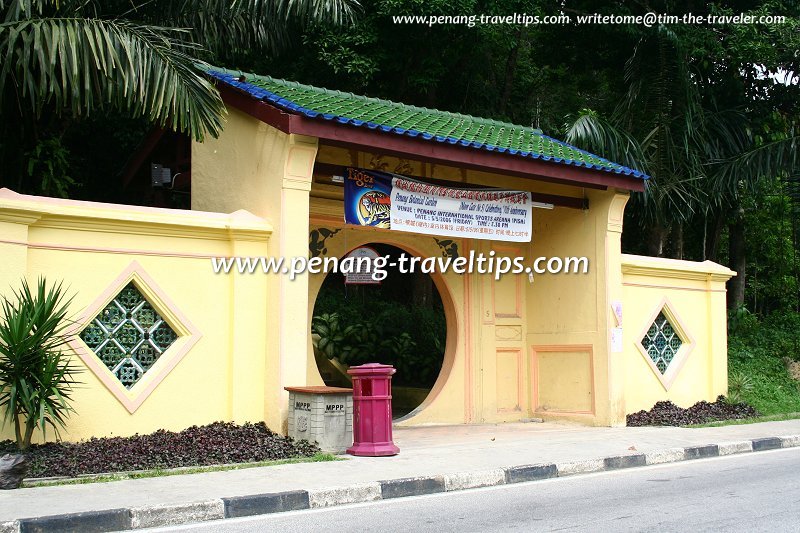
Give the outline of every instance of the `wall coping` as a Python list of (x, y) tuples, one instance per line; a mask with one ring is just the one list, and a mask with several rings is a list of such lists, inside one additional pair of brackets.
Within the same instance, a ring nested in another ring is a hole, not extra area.
[(0, 191), (0, 220), (42, 227), (101, 230), (116, 232), (134, 232), (144, 234), (173, 235), (191, 235), (220, 238), (220, 233), (226, 238), (233, 237), (265, 241), (273, 231), (272, 225), (264, 219), (244, 210), (226, 213), (148, 207), (54, 198), (20, 194), (3, 187)]
[(622, 254), (621, 268), (623, 275), (631, 275), (654, 276), (667, 278), (704, 281), (725, 282), (732, 277), (738, 274), (724, 266), (708, 260), (701, 262), (655, 257), (626, 254)]

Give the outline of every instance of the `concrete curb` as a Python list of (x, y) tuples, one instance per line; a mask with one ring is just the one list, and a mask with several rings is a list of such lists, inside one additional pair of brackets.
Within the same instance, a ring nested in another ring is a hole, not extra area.
[(187, 504), (166, 505), (131, 509), (131, 529), (137, 529), (178, 525), (186, 523), (199, 522), (225, 518), (225, 506), (222, 500), (217, 499), (200, 502), (195, 502)]
[(126, 530), (131, 528), (131, 517), (129, 509), (113, 509), (109, 510), (95, 511), (41, 517), (29, 519), (23, 519), (18, 521), (20, 531), (24, 533), (62, 531), (101, 532)]
[(234, 518), (288, 511), (310, 509), (309, 492), (303, 490), (285, 492), (222, 498), (224, 506), (224, 518)]
[(382, 499), (381, 483), (377, 482), (372, 483), (358, 484), (346, 487), (337, 487), (321, 489), (315, 489), (309, 490), (309, 500), (311, 508), (320, 508), (355, 503), (360, 503), (379, 500)]
[(638, 453), (572, 462), (521, 465), (496, 469), (453, 473), (434, 476), (394, 479), (348, 486), (232, 497), (182, 504), (107, 510), (29, 518), (0, 523), (0, 533), (14, 533), (68, 531), (95, 532), (116, 531), (185, 524), (189, 523), (366, 502), (500, 485), (690, 460), (786, 448), (800, 447), (800, 434), (678, 448), (669, 448), (644, 454)]

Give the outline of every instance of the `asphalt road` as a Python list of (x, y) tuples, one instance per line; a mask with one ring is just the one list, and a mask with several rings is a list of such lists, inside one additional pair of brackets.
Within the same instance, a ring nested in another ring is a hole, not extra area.
[(224, 532), (260, 531), (295, 532), (411, 532), (536, 531), (671, 531), (680, 532), (713, 531), (800, 531), (800, 448), (692, 461), (649, 467), (425, 496), (229, 520), (165, 529), (159, 531)]

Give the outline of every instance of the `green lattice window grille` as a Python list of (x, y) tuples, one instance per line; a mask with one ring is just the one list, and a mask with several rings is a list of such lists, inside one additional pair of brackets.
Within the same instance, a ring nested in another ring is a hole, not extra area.
[(648, 355), (663, 376), (669, 367), (681, 347), (683, 342), (679, 335), (662, 310), (651, 325), (641, 342), (643, 347)]
[(92, 321), (81, 333), (81, 338), (123, 385), (129, 389), (151, 368), (165, 351), (174, 343), (178, 336), (131, 281), (117, 295)]

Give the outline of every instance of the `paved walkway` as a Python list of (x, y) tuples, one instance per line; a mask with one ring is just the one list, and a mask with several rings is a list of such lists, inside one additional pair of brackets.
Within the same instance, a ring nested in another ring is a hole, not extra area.
[[(221, 499), (295, 491), (315, 492), (340, 487), (343, 491), (370, 483), (387, 496), (387, 490), (375, 482), (404, 478), (444, 476), (457, 473), (476, 473), (491, 477), (491, 470), (499, 471), (504, 479), (481, 484), (513, 482), (511, 469), (525, 465), (557, 465), (559, 474), (593, 470), (592, 464), (611, 466), (621, 456), (631, 456), (628, 466), (657, 462), (660, 456), (672, 461), (691, 457), (683, 449), (708, 445), (718, 445), (719, 454), (750, 451), (762, 444), (745, 442), (768, 438), (785, 437), (782, 441), (764, 442), (765, 447), (800, 446), (800, 419), (714, 428), (593, 428), (563, 423), (527, 423), (463, 426), (436, 426), (395, 429), (395, 441), (402, 451), (395, 457), (371, 458), (348, 457), (345, 461), (285, 465), (90, 484), (40, 487), (0, 492), (0, 531), (19, 531), (19, 519), (103, 510), (177, 506), (210, 501), (218, 502), (225, 516), (231, 516)], [(152, 521), (134, 520), (132, 527), (184, 521), (212, 517), (201, 513), (182, 518), (175, 516)], [(564, 464), (586, 464), (572, 472)], [(318, 500), (317, 506), (339, 502)], [(482, 483), (465, 481), (463, 487)], [(452, 490), (455, 477), (450, 476), (449, 481)]]

